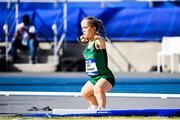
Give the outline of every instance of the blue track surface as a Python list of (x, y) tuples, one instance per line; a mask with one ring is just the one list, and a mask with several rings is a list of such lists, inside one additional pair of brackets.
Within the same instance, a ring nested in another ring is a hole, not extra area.
[[(81, 88), (84, 84), (89, 78), (83, 78), (75, 77), (71, 78), (65, 77), (45, 77), (41, 76), (37, 77), (20, 77), (12, 76), (14, 77), (5, 76), (1, 76), (0, 79), (0, 91), (30, 91), (59, 92), (80, 92)], [(110, 92), (130, 93), (155, 93), (176, 94), (180, 94), (180, 78), (116, 78), (116, 83), (114, 87)]]

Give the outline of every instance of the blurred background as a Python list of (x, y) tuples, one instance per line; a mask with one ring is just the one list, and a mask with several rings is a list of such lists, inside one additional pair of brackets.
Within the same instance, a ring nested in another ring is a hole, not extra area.
[[(168, 55), (162, 65), (158, 63), (158, 53), (162, 51), (162, 40), (164, 36), (173, 37), (171, 38), (180, 36), (180, 1), (176, 0), (0, 0), (0, 71), (5, 72), (62, 72), (70, 72), (68, 71), (79, 72), (84, 71), (85, 67), (82, 52), (85, 46), (82, 45), (77, 42), (77, 37), (82, 34), (80, 24), (82, 19), (87, 16), (93, 16), (102, 20), (107, 31), (108, 36), (111, 40), (111, 43), (107, 43), (108, 59), (110, 69), (114, 72), (118, 73), (125, 72), (157, 72), (157, 66), (159, 66), (159, 72), (180, 72), (179, 55), (180, 51), (175, 53), (169, 54)], [(36, 26), (37, 39), (39, 43), (37, 54), (37, 64), (29, 64), (29, 54), (25, 51), (17, 51), (21, 55), (18, 63), (12, 63), (11, 58), (8, 53), (8, 49), (12, 40), (16, 26), (23, 21), (21, 21), (24, 14), (29, 14), (31, 23)], [(173, 63), (172, 59), (168, 56), (173, 56)]]
[[(82, 53), (85, 47), (76, 41), (82, 33), (80, 24), (82, 19), (87, 16), (93, 16), (103, 21), (107, 34), (111, 41), (106, 43), (108, 58), (108, 64), (116, 79), (115, 87), (110, 92), (111, 96), (108, 96), (108, 108), (125, 109), (179, 109), (180, 104), (179, 100), (180, 96), (180, 44), (180, 0), (0, 0), (0, 109), (0, 113), (27, 113), (32, 112), (28, 110), (34, 106), (41, 108), (48, 106), (51, 108), (87, 108), (86, 102), (79, 96), (82, 87), (89, 78), (85, 72), (85, 62)], [(34, 65), (31, 61), (29, 51), (18, 50), (18, 59), (14, 62), (9, 52), (11, 47), (15, 31), (17, 31), (18, 25), (22, 23), (22, 19), (25, 14), (29, 15), (30, 19), (30, 24), (36, 26), (34, 30), (38, 43), (37, 54)]]

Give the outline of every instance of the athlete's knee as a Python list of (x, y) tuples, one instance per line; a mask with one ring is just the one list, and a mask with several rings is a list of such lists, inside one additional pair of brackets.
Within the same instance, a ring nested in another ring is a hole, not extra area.
[(94, 92), (95, 96), (99, 94), (102, 94), (104, 91), (102, 87), (101, 86), (97, 86), (95, 87), (94, 88)]
[(88, 98), (89, 96), (89, 94), (85, 91), (87, 90), (81, 89), (81, 96), (85, 98)]

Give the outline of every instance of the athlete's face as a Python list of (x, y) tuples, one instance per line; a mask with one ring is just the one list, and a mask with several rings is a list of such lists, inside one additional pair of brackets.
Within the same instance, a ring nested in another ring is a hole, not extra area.
[(82, 21), (81, 24), (82, 31), (85, 38), (89, 39), (93, 39), (94, 37), (95, 34), (96, 36), (96, 28), (91, 26), (88, 21), (88, 19), (87, 21), (86, 19)]

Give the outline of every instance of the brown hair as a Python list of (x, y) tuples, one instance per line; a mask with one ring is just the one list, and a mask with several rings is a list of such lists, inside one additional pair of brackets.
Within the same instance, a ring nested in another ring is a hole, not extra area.
[(88, 20), (89, 25), (91, 25), (91, 26), (96, 28), (97, 34), (101, 34), (102, 35), (105, 37), (107, 37), (107, 34), (103, 24), (102, 20), (96, 18), (91, 16), (87, 17), (86, 17), (82, 20)]

